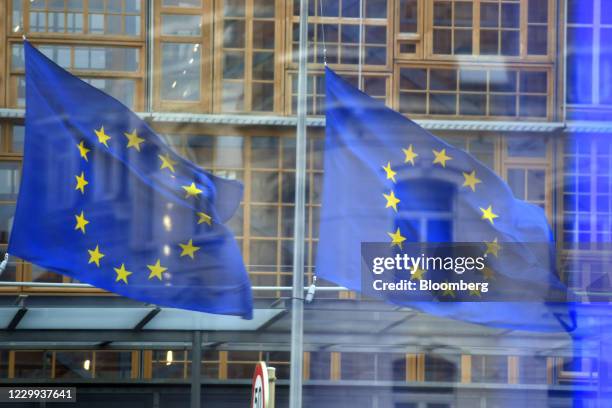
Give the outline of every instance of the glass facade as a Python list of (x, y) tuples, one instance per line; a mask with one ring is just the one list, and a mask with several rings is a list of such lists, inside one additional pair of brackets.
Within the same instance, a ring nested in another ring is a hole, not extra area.
[[(128, 384), (117, 399), (143, 398), (159, 407), (186, 406), (194, 363), (200, 367), (204, 406), (242, 406), (247, 400), (254, 365), (261, 360), (276, 368), (279, 404), (287, 404), (290, 353), (288, 321), (293, 262), (296, 168), (294, 119), (297, 109), (299, 6), (298, 0), (10, 0), (0, 3), (0, 180), (0, 253), (7, 248), (19, 188), (24, 139), (25, 75), (22, 42), (23, 33), (51, 60), (145, 116), (150, 125), (181, 155), (217, 175), (243, 182), (244, 198), (229, 225), (237, 238), (254, 290), (257, 309), (281, 308), (287, 313), (255, 330), (205, 332), (201, 362), (194, 362), (187, 342), (124, 338), (110, 342), (104, 334), (84, 342), (66, 335), (64, 348), (18, 329), (0, 333), (0, 384), (76, 383), (95, 394), (101, 384)], [(455, 147), (465, 150), (500, 176), (516, 197), (542, 207), (553, 229), (560, 275), (581, 301), (608, 304), (612, 299), (610, 260), (612, 236), (612, 76), (612, 1), (599, 0), (309, 0), (307, 110), (313, 125), (308, 128), (306, 176), (305, 285), (313, 283), (320, 221), (325, 131), (320, 123), (325, 110), (324, 62), (367, 94), (412, 119)], [(612, 378), (612, 363), (608, 355), (586, 355), (573, 349), (568, 338), (519, 334), (431, 318), (419, 312), (382, 308), (349, 290), (321, 290), (307, 307), (304, 362), (304, 406), (432, 408), (535, 406), (571, 407), (578, 393), (585, 408), (612, 397), (605, 381)], [(49, 299), (91, 299), (91, 305), (113, 305), (116, 298), (94, 288), (38, 287), (31, 283), (75, 283), (71, 279), (12, 257), (0, 280), (20, 284), (0, 287), (0, 294), (12, 308), (16, 296)], [(601, 349), (608, 350), (611, 341), (603, 336)], [(318, 281), (322, 289), (335, 285)]]

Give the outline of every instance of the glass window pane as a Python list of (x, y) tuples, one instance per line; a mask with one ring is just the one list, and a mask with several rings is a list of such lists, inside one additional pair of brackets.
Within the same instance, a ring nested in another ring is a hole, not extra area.
[(240, 20), (225, 20), (224, 25), (224, 41), (223, 46), (226, 48), (243, 48), (245, 43), (245, 30), (244, 21)]
[(548, 32), (547, 27), (543, 26), (530, 26), (528, 29), (528, 54), (533, 55), (547, 55)]
[(201, 5), (201, 0), (163, 0), (163, 6), (174, 7), (188, 7), (186, 8), (195, 7), (200, 7)]
[[(275, 21), (253, 21), (253, 48), (260, 49), (274, 49), (275, 31)], [(333, 41), (330, 38), (329, 41)]]
[(548, 0), (529, 0), (528, 5), (529, 3), (528, 12), (528, 21), (531, 23), (546, 23), (548, 18)]
[(236, 111), (242, 111), (244, 108), (244, 82), (234, 82), (224, 81), (222, 90), (223, 94), (222, 105), (222, 110), (227, 112)]
[(457, 89), (457, 76), (455, 70), (435, 69), (430, 69), (430, 90), (436, 90), (453, 91)]
[(275, 15), (275, 0), (253, 0), (253, 10), (255, 18), (273, 18)]
[(243, 52), (224, 52), (224, 65), (223, 77), (229, 79), (240, 79), (244, 78), (245, 73), (244, 54)]
[(252, 87), (252, 111), (273, 111), (274, 105), (274, 84), (270, 83), (254, 83)]
[(567, 46), (568, 50), (567, 63), (567, 98), (569, 103), (584, 104), (588, 104), (592, 102), (592, 46), (593, 32), (591, 28), (573, 27), (568, 27), (567, 34)]
[(120, 15), (113, 15), (111, 14), (106, 16), (107, 22), (106, 29), (106, 33), (111, 34), (118, 35), (122, 33), (122, 16)]
[(201, 35), (201, 26), (202, 28), (201, 16), (197, 15), (166, 14), (162, 14), (161, 18), (162, 32), (163, 35), (192, 36), (197, 36)]
[(130, 379), (132, 371), (132, 352), (128, 351), (95, 351), (95, 377), (99, 379)]
[(434, 54), (450, 54), (452, 51), (451, 44), (452, 46), (452, 30), (447, 30), (435, 29), (434, 31), (433, 46), (433, 50)]
[(15, 378), (28, 379), (40, 379), (49, 378), (50, 376), (52, 360), (51, 353), (43, 351), (14, 351), (15, 361)]
[(229, 17), (227, 16), (236, 17), (243, 17), (245, 14), (245, 0), (224, 0), (223, 2), (224, 6), (223, 10), (224, 16)]
[(74, 68), (78, 69), (95, 70), (123, 71), (132, 72), (139, 70), (139, 50), (135, 48), (103, 47), (75, 47), (74, 52)]
[(200, 99), (200, 51), (199, 44), (175, 43), (163, 43), (162, 48), (161, 98), (167, 100), (179, 100), (196, 101)]
[(140, 35), (141, 29), (141, 19), (139, 15), (127, 15), (124, 17), (125, 31), (125, 35), (136, 36)]
[(387, 18), (387, 0), (365, 0), (365, 18)]
[(400, 25), (399, 30), (403, 33), (416, 33), (418, 28), (418, 0), (400, 0), (399, 11)]
[(454, 22), (456, 27), (472, 27), (472, 20), (473, 6), (472, 2), (454, 2)]
[(520, 5), (516, 3), (503, 3), (501, 11), (501, 26), (505, 28), (519, 28), (520, 24)]
[(55, 377), (62, 379), (74, 379), (93, 378), (93, 352), (89, 351), (55, 351)]
[(0, 164), (0, 200), (15, 200), (17, 197), (20, 181), (20, 170), (21, 164), (18, 162), (1, 161)]

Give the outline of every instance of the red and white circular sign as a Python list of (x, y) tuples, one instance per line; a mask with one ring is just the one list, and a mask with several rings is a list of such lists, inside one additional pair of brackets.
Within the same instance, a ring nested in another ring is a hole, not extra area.
[(265, 362), (260, 362), (256, 365), (255, 369), (252, 382), (252, 395), (251, 408), (268, 408), (269, 390), (268, 374), (267, 369)]

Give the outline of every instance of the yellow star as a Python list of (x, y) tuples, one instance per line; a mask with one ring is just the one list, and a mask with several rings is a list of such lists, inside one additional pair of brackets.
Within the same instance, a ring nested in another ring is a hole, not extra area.
[(391, 191), (389, 195), (383, 193), (383, 195), (387, 201), (385, 209), (386, 208), (392, 207), (397, 213), (397, 204), (401, 201), (395, 197), (394, 192), (395, 191)]
[(410, 279), (411, 280), (420, 280), (422, 279), (425, 272), (424, 270), (418, 267), (416, 267), (416, 268)]
[(463, 172), (463, 177), (464, 175), (465, 180), (462, 187), (466, 187), (466, 186), (471, 188), (474, 193), (476, 189), (476, 184), (481, 183), (480, 179), (476, 178), (476, 172), (472, 171), (470, 174)]
[(140, 144), (142, 144), (145, 140), (145, 139), (138, 137), (138, 135), (136, 129), (134, 129), (131, 134), (126, 132), (123, 134), (127, 137), (128, 141), (127, 148), (133, 147), (134, 148), (138, 151), (140, 152)]
[(188, 256), (194, 259), (194, 255), (196, 251), (197, 251), (201, 248), (193, 245), (192, 240), (191, 238), (187, 244), (179, 244), (182, 249), (181, 257), (184, 256)]
[(491, 205), (486, 209), (480, 208), (483, 214), (482, 217), (483, 220), (488, 220), (493, 226), (494, 222), (493, 221), (494, 219), (499, 217), (498, 215), (493, 213), (492, 207)]
[(84, 145), (84, 141), (82, 141), (77, 145), (76, 145), (79, 151), (81, 157), (85, 159), (85, 161), (89, 161), (87, 155), (89, 151), (90, 153), (90, 149), (86, 148)]
[(212, 222), (212, 220), (211, 216), (203, 212), (197, 212), (197, 214), (199, 217), (198, 224), (205, 223), (209, 225), (210, 226)]
[(494, 272), (491, 268), (487, 267), (485, 267), (482, 271), (484, 276), (486, 280), (490, 280), (494, 279)]
[(85, 219), (84, 213), (82, 210), (80, 215), (75, 215), (76, 220), (76, 224), (75, 229), (76, 230), (80, 229), (84, 235), (85, 233), (85, 226), (90, 223), (89, 222), (89, 221)]
[(80, 172), (82, 173), (79, 175), (75, 176), (76, 180), (76, 185), (75, 190), (80, 190), (83, 195), (85, 186), (89, 184), (89, 182), (85, 179), (84, 172)]
[(155, 265), (147, 265), (147, 267), (150, 271), (150, 275), (149, 275), (148, 279), (152, 279), (154, 277), (159, 278), (157, 279), (162, 280), (162, 273), (166, 271), (168, 269), (160, 265), (160, 260), (158, 259)]
[(399, 226), (394, 233), (388, 233), (388, 234), (392, 240), (391, 245), (391, 246), (395, 246), (396, 245), (401, 248), (402, 247), (402, 243), (407, 239), (401, 235), (401, 232)]
[(122, 281), (126, 284), (128, 284), (128, 276), (132, 274), (132, 272), (128, 271), (125, 269), (125, 265), (122, 263), (120, 268), (113, 268), (117, 275), (116, 280), (116, 282)]
[(413, 146), (412, 144), (407, 148), (409, 149), (402, 149), (405, 155), (405, 159), (404, 163), (411, 163), (414, 167), (414, 159), (419, 155), (413, 151)]
[(171, 159), (168, 153), (165, 155), (158, 155), (158, 156), (162, 162), (160, 169), (162, 169), (162, 170), (166, 168), (170, 170), (173, 174), (175, 172), (174, 165), (178, 163), (177, 162)]
[(472, 296), (481, 297), (481, 292), (479, 290), (475, 289), (469, 291), (469, 295)]
[(97, 245), (94, 250), (88, 250), (88, 252), (90, 256), (88, 263), (95, 263), (99, 268), (100, 264), (100, 261), (105, 255), (99, 251), (99, 246)]
[(381, 167), (385, 170), (386, 174), (386, 179), (389, 179), (393, 181), (394, 182), (396, 182), (395, 178), (396, 172), (392, 170), (390, 163), (389, 161), (387, 164), (388, 165)]
[[(453, 290), (449, 287), (443, 291), (442, 296), (450, 296), (454, 298), (455, 296), (455, 294)], [(448, 284), (448, 281), (446, 281), (444, 282)]]
[(106, 134), (103, 126), (98, 130), (94, 130), (96, 135), (98, 138), (99, 142), (107, 147), (108, 147), (107, 141), (111, 139), (111, 137)]
[(487, 248), (485, 253), (485, 257), (487, 254), (492, 254), (496, 257), (498, 257), (498, 253), (501, 247), (498, 242), (498, 241), (497, 237), (491, 242), (485, 242)]
[(443, 167), (446, 167), (446, 161), (452, 160), (452, 157), (448, 156), (446, 153), (446, 149), (442, 149), (441, 151), (432, 150), (435, 157), (433, 163), (434, 164), (439, 164)]
[(196, 187), (195, 183), (192, 182), (190, 186), (182, 186), (182, 188), (186, 191), (186, 195), (185, 198), (193, 197), (197, 197), (198, 195), (202, 193), (202, 190)]

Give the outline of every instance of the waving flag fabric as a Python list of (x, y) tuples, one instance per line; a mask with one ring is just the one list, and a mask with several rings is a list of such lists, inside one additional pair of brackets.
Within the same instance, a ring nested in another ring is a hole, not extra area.
[(159, 305), (252, 318), (252, 293), (240, 251), (231, 233), (224, 224), (236, 211), (242, 196), (242, 184), (216, 177), (177, 155), (136, 115), (118, 101), (61, 69), (26, 41), (26, 135), (22, 180), (8, 252), (43, 267), (124, 296)]
[[(453, 147), (424, 130), (415, 123), (356, 89), (331, 70), (326, 68), (326, 138), (320, 234), (316, 269), (318, 276), (357, 291), (361, 291), (361, 243), (387, 243), (391, 247), (401, 247), (404, 242), (465, 242), (482, 244), (482, 253), (490, 258), (494, 267), (486, 269), (481, 279), (492, 282), (499, 276), (525, 286), (541, 284), (559, 289), (563, 287), (556, 276), (551, 232), (543, 210), (537, 206), (515, 199), (510, 189), (496, 174), (466, 152)], [(393, 296), (392, 302), (415, 307), (434, 314), (492, 326), (551, 331), (573, 329), (575, 324), (564, 303), (553, 310), (544, 301), (527, 303), (429, 302), (400, 302)]]

